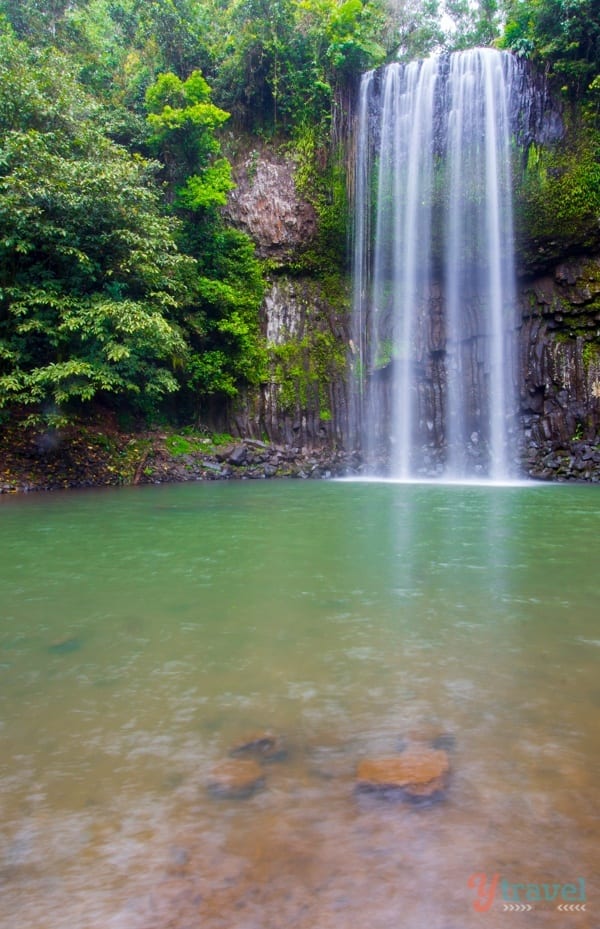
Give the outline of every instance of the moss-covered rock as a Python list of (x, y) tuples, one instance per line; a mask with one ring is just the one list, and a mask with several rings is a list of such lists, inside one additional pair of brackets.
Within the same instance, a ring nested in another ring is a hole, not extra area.
[(521, 275), (538, 273), (569, 256), (590, 253), (600, 249), (600, 134), (578, 119), (570, 126), (563, 139), (552, 145), (539, 146), (532, 143), (529, 149), (525, 166), (515, 173), (515, 219), (517, 242), (517, 260)]

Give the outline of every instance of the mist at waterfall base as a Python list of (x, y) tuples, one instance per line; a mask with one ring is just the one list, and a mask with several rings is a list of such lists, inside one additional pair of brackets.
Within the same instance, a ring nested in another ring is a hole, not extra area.
[(516, 312), (511, 193), (511, 96), (517, 64), (511, 55), (491, 49), (476, 49), (403, 65), (396, 63), (363, 76), (358, 103), (356, 141), (353, 326), (351, 364), (350, 444), (361, 449), (367, 472), (402, 479), (426, 478), (506, 480), (516, 476)]

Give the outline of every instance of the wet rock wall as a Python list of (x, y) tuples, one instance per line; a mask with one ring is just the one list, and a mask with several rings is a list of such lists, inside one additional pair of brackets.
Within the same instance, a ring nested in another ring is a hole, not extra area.
[(334, 268), (330, 274), (314, 268), (319, 246), (319, 222), (315, 207), (299, 192), (296, 176), (298, 165), (293, 153), (262, 145), (230, 153), (236, 185), (225, 212), (229, 221), (253, 239), (259, 257), (265, 260), (267, 288), (261, 315), (261, 328), (267, 344), (269, 375), (266, 383), (236, 399), (227, 410), (215, 411), (216, 426), (236, 434), (305, 449), (343, 446), (345, 437), (348, 385), (346, 361), (349, 325), (349, 281), (346, 274)]
[(532, 476), (546, 478), (600, 480), (600, 257), (572, 258), (560, 264), (552, 271), (523, 283), (520, 289), (520, 308), (522, 319), (519, 341), (520, 355), (520, 403), (522, 419), (522, 459), (524, 470)]
[[(351, 390), (350, 282), (341, 275), (333, 282), (312, 271), (302, 257), (316, 242), (319, 221), (312, 206), (299, 195), (294, 179), (296, 166), (292, 158), (264, 149), (247, 152), (233, 164), (237, 186), (228, 205), (229, 220), (252, 236), (260, 256), (268, 261), (268, 288), (260, 319), (269, 350), (270, 374), (267, 384), (238, 398), (228, 409), (215, 410), (214, 425), (224, 431), (304, 449), (348, 447), (348, 414)], [(517, 349), (513, 378), (518, 399), (516, 421), (517, 468), (522, 474), (545, 479), (600, 480), (600, 256), (573, 257), (538, 275), (522, 279), (518, 284)], [(442, 444), (445, 382), (443, 292), (435, 284), (422, 314), (418, 350), (420, 409), (419, 423), (427, 465), (436, 465)], [(473, 306), (474, 331), (464, 334), (475, 377), (486, 379), (480, 348), (484, 334), (476, 330), (477, 308)], [(385, 367), (379, 374), (384, 398), (388, 380)], [(467, 453), (478, 456), (477, 441)]]

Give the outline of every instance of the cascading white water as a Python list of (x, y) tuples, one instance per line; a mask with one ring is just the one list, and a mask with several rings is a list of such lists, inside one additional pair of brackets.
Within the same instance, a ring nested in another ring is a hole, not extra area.
[(514, 361), (515, 300), (511, 192), (509, 106), (513, 59), (508, 54), (489, 49), (477, 49), (404, 65), (396, 64), (364, 76), (359, 99), (356, 162), (354, 252), (354, 407), (352, 415), (355, 439), (376, 471), (385, 459), (393, 476), (403, 478), (437, 474), (458, 478), (474, 476), (498, 479), (509, 476), (511, 460), (510, 435), (515, 412)]

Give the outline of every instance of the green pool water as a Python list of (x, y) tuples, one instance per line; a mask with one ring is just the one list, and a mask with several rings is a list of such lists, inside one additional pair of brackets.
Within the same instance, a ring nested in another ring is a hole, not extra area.
[[(214, 483), (0, 498), (0, 928), (5, 929), (269, 929), (466, 929), (509, 925), (594, 927), (600, 924), (597, 871), (600, 830), (600, 673), (600, 493), (597, 487), (528, 485), (510, 487), (283, 481)], [(435, 744), (448, 750), (452, 776), (440, 801), (420, 804), (356, 793), (356, 767), (362, 759), (393, 755), (414, 742)], [(213, 768), (240, 742), (265, 731), (285, 739), (287, 755), (263, 768), (264, 788), (243, 799), (213, 796), (206, 788)], [(557, 901), (533, 900), (534, 913), (506, 916), (499, 886), (489, 912), (476, 912), (470, 878), (475, 872), (525, 886), (585, 882), (586, 912), (558, 912)]]

